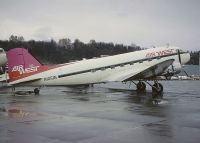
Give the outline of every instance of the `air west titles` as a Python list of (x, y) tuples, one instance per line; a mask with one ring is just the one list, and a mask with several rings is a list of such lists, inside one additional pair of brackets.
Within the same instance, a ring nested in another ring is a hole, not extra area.
[(168, 55), (173, 54), (173, 49), (168, 49), (166, 50), (160, 51), (147, 53), (145, 57), (148, 58), (156, 57)]
[(17, 71), (19, 71), (20, 74), (22, 74), (34, 72), (38, 71), (38, 67), (40, 66), (29, 65), (29, 67), (28, 68), (24, 68), (24, 66), (22, 65), (17, 65), (19, 66), (14, 66), (12, 70), (12, 72)]

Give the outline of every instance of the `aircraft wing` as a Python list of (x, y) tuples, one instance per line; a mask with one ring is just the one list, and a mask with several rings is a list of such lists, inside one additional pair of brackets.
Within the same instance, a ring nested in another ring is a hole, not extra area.
[(150, 79), (154, 77), (162, 75), (163, 72), (173, 63), (174, 59), (170, 59), (153, 65), (145, 66), (138, 67), (138, 68), (133, 70), (133, 69), (128, 70), (119, 72), (113, 75), (108, 77), (107, 80), (110, 81), (126, 81), (133, 80), (146, 79)]

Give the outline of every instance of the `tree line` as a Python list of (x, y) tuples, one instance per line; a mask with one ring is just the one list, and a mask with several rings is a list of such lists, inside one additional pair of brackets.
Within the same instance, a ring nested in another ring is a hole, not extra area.
[(200, 51), (196, 51), (194, 52), (190, 52), (191, 58), (189, 63), (187, 64), (199, 65), (199, 63), (200, 59), (199, 61), (200, 55)]
[[(65, 38), (61, 39), (57, 42), (53, 39), (49, 41), (37, 41), (33, 40), (25, 41), (23, 37), (24, 36), (17, 36), (11, 35), (9, 39), (10, 40), (0, 40), (0, 47), (7, 51), (13, 48), (20, 47), (26, 48), (32, 55), (42, 63), (47, 64), (53, 64), (64, 63), (76, 60), (80, 60), (84, 58), (89, 59), (95, 57), (99, 57), (103, 55), (113, 55), (142, 50), (143, 48), (134, 44), (128, 45), (110, 43), (100, 42), (96, 42), (95, 40), (91, 40), (87, 43), (82, 42), (78, 39), (76, 39), (72, 42), (69, 38)], [(187, 64), (191, 64), (198, 65), (199, 63), (199, 52), (197, 51), (195, 52), (191, 52), (191, 59), (189, 63)]]
[(20, 47), (26, 48), (32, 55), (42, 63), (49, 64), (65, 63), (68, 62), (75, 60), (82, 60), (83, 58), (88, 59), (95, 57), (99, 57), (103, 55), (113, 55), (130, 52), (139, 50), (143, 49), (141, 47), (134, 44), (127, 46), (122, 44), (118, 44), (101, 42), (97, 42), (94, 40), (90, 40), (90, 42), (86, 43), (83, 42), (78, 39), (75, 39), (72, 43), (71, 40), (67, 38), (65, 39), (60, 39), (57, 43), (56, 41), (52, 39), (51, 41), (37, 41), (33, 40), (25, 41), (23, 37), (21, 36), (12, 36), (14, 35), (10, 36), (9, 40), (0, 40), (0, 47), (7, 51), (13, 48)]

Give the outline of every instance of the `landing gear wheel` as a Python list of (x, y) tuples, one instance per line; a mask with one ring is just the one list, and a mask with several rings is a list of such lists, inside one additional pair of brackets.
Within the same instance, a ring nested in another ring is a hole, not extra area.
[(168, 80), (171, 80), (171, 76), (166, 76), (164, 77)]
[(136, 84), (137, 88), (137, 91), (140, 92), (145, 92), (146, 88), (146, 84), (143, 82), (139, 81), (137, 85)]
[(37, 95), (39, 95), (40, 90), (37, 88), (34, 89), (34, 94)]
[(152, 92), (153, 98), (160, 97), (164, 96), (163, 95), (163, 87), (161, 83), (157, 83), (157, 81), (152, 87)]

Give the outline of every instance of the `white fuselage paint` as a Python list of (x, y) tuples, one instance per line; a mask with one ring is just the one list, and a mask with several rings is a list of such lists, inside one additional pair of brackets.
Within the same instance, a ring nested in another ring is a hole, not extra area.
[(7, 59), (5, 51), (1, 48), (0, 49), (0, 67), (3, 66), (5, 66), (7, 61)]
[[(122, 54), (100, 58), (94, 59), (84, 60), (69, 64), (53, 69), (32, 75), (9, 83), (11, 85), (21, 83), (26, 83), (26, 85), (33, 85), (37, 86), (44, 85), (80, 85), (85, 84), (98, 83), (114, 81), (122, 81), (143, 71), (146, 69), (165, 61), (171, 59), (178, 61), (177, 47), (170, 47), (166, 48), (161, 46), (160, 48), (156, 48), (139, 51)], [(189, 61), (190, 57), (189, 53), (182, 53), (181, 56), (182, 64), (183, 64)], [(168, 52), (162, 52), (168, 50), (171, 49), (172, 53), (170, 56)], [(161, 58), (153, 58), (158, 56), (161, 56)], [(41, 80), (32, 81), (35, 79), (40, 79)], [(152, 58), (152, 60), (146, 60)], [(132, 64), (133, 61), (137, 61)]]

